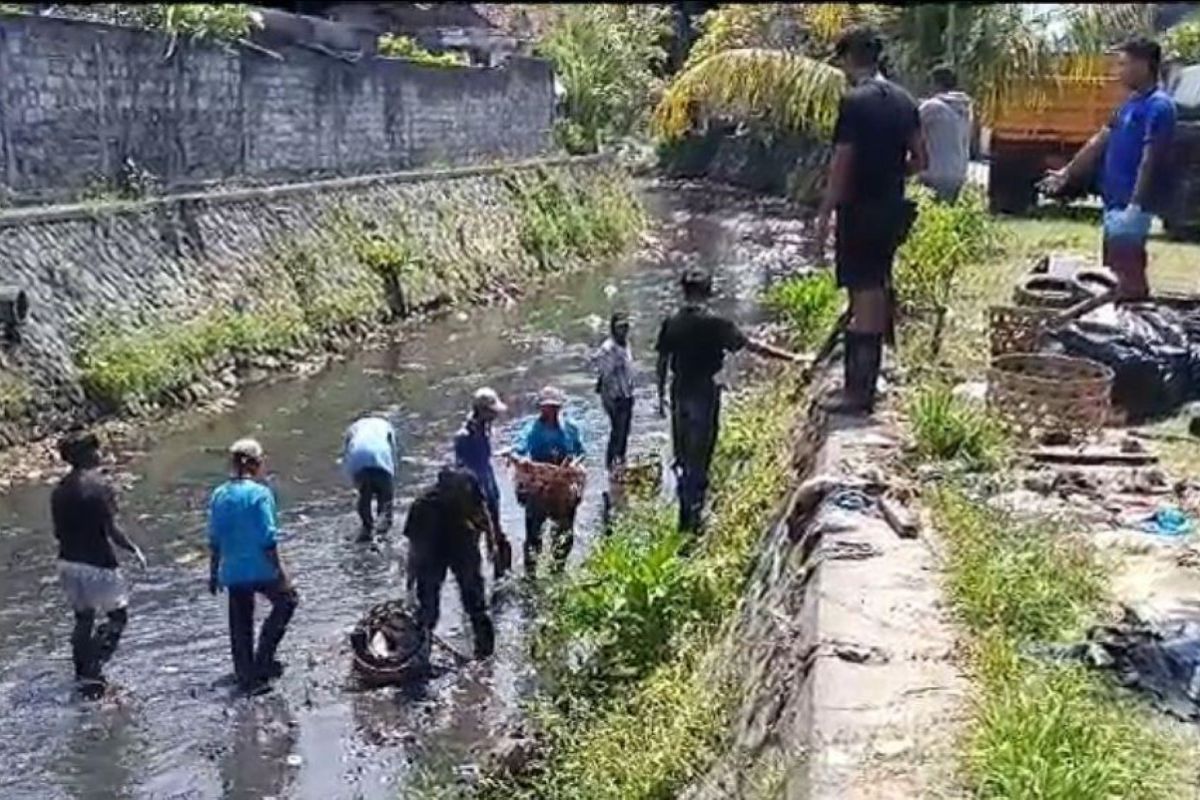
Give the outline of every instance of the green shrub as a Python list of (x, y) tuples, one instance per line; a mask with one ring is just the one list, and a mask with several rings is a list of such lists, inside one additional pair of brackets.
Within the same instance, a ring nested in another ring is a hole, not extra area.
[(173, 36), (185, 36), (194, 40), (235, 40), (247, 37), (253, 29), (262, 27), (261, 15), (246, 4), (179, 3), (175, 4), (147, 4), (138, 9), (143, 25), (160, 28)]
[(767, 291), (764, 300), (766, 307), (781, 317), (789, 326), (791, 335), (798, 346), (807, 347), (815, 345), (827, 336), (840, 313), (842, 299), (833, 274), (826, 269), (812, 274), (791, 278), (777, 283)]
[(911, 190), (918, 205), (918, 216), (908, 238), (898, 251), (895, 284), (899, 300), (912, 311), (935, 314), (946, 309), (962, 275), (963, 268), (979, 261), (993, 248), (995, 241), (994, 224), (988, 214), (983, 194), (972, 188), (965, 189), (956, 203), (938, 202), (929, 189), (915, 186)]
[(1004, 453), (1006, 438), (1002, 426), (984, 410), (977, 408), (968, 401), (955, 397), (950, 387), (939, 381), (919, 386), (909, 400), (907, 409), (918, 454), (925, 458), (937, 460), (961, 460), (971, 467), (989, 469), (998, 467)]
[(549, 31), (535, 51), (552, 62), (565, 91), (565, 116), (571, 123), (558, 134), (571, 152), (595, 152), (601, 141), (635, 132), (643, 126), (659, 79), (655, 75), (667, 59), (665, 44), (671, 29), (669, 8), (663, 5), (575, 4), (556, 7)]
[(444, 53), (436, 54), (423, 47), (409, 36), (390, 34), (382, 34), (377, 41), (377, 51), (380, 56), (392, 58), (403, 58), (425, 66), (446, 67), (455, 67), (464, 66), (463, 58), (453, 53)]
[(27, 383), (16, 375), (0, 371), (0, 420), (17, 418), (26, 411), (32, 398), (32, 391)]

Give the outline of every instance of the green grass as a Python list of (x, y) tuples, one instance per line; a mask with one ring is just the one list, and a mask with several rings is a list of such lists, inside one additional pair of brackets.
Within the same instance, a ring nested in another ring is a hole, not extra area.
[(689, 552), (673, 529), (674, 508), (652, 504), (630, 514), (588, 557), (580, 568), (551, 590), (535, 654), (551, 686), (534, 713), (544, 731), (548, 752), (536, 775), (523, 781), (486, 783), (482, 795), (487, 798), (544, 798), (590, 800), (668, 800), (691, 778), (703, 771), (717, 751), (734, 698), (728, 687), (716, 685), (708, 660), (718, 656), (720, 632), (740, 600), (755, 548), (788, 484), (790, 459), (788, 431), (793, 415), (786, 386), (776, 385), (735, 401), (724, 420), (713, 469), (713, 514), (706, 536)]
[(812, 274), (786, 279), (771, 286), (764, 295), (764, 305), (788, 326), (791, 338), (796, 347), (807, 348), (815, 346), (829, 334), (841, 311), (843, 300), (832, 273), (826, 270)]
[(1002, 426), (991, 414), (968, 401), (954, 396), (952, 388), (941, 382), (929, 381), (916, 387), (909, 393), (906, 412), (918, 456), (929, 460), (962, 462), (969, 468), (994, 469), (1003, 461), (1008, 443)]
[(1089, 548), (1049, 520), (1025, 521), (995, 510), (957, 488), (935, 491), (931, 502), (934, 520), (947, 545), (949, 594), (956, 612), (972, 636), (968, 659), (979, 685), (964, 747), (965, 774), (974, 797), (991, 798), (1126, 798), (1141, 800), (1178, 797), (1184, 776), (1178, 757), (1180, 745), (1156, 723), (1146, 708), (1121, 695), (1105, 678), (1078, 665), (1052, 663), (1025, 656), (1020, 649), (1028, 643), (1077, 639), (1105, 596), (1105, 575)]

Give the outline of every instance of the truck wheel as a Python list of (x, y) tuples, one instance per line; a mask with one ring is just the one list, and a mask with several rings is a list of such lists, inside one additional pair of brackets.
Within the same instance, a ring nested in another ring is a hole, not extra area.
[(1025, 159), (997, 156), (993, 156), (989, 168), (988, 190), (989, 208), (992, 213), (1015, 215), (1024, 214), (1036, 205), (1037, 195), (1036, 176)]

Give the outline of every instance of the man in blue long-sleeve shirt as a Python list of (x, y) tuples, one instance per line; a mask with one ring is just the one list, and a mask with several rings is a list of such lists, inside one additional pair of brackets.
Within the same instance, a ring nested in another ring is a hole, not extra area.
[(496, 578), (501, 577), (511, 564), (511, 550), (501, 530), (500, 503), (500, 494), (492, 463), (491, 429), (496, 418), (505, 411), (506, 407), (492, 388), (482, 387), (474, 395), (470, 414), (456, 435), (454, 441), (455, 459), (457, 466), (471, 471), (483, 492), (490, 521), (491, 531), (488, 540)]
[[(583, 457), (584, 451), (577, 426), (561, 414), (565, 401), (565, 395), (555, 387), (545, 387), (538, 397), (539, 416), (528, 423), (521, 433), (513, 450), (515, 456), (527, 458), (533, 462), (563, 465)], [(534, 497), (519, 498), (526, 507), (526, 527), (523, 551), (526, 573), (532, 575), (536, 568), (536, 562), (542, 546), (542, 531), (548, 515)], [(553, 548), (556, 561), (561, 568), (572, 548), (574, 516), (573, 510), (567, 518), (555, 520)]]

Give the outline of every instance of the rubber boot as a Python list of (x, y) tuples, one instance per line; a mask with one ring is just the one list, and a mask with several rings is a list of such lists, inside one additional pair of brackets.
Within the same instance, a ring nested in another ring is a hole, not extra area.
[(885, 334), (861, 334), (861, 361), (860, 365), (861, 373), (861, 391), (866, 413), (872, 413), (875, 407), (877, 391), (877, 386), (881, 368), (883, 347)]
[(842, 397), (824, 405), (824, 409), (830, 413), (851, 414), (869, 413), (872, 400), (867, 394), (873, 390), (867, 384), (868, 352), (873, 335), (848, 331), (844, 334), (843, 357), (843, 369), (844, 373)]
[(495, 643), (495, 635), (493, 623), (487, 615), (474, 617), (471, 621), (473, 633), (475, 658), (481, 660), (488, 658), (494, 653)]

